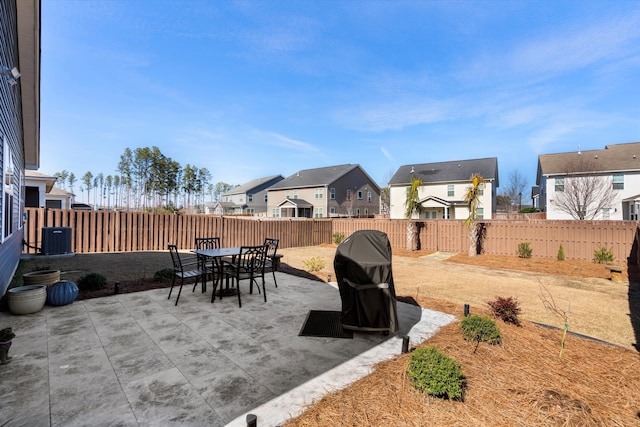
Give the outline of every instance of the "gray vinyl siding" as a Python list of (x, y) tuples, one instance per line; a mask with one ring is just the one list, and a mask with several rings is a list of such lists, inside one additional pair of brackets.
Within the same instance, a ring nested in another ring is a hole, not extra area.
[[(20, 92), (20, 84), (12, 86), (6, 80), (4, 76), (0, 76), (0, 143), (2, 147), (0, 151), (0, 171), (4, 171), (5, 162), (3, 136), (8, 142), (14, 165), (14, 182), (11, 206), (10, 218), (3, 217), (3, 227), (0, 239), (0, 296), (4, 295), (19, 261), (22, 248), (22, 223), (21, 219), (22, 211), (21, 194), (23, 182), (19, 179), (23, 176), (24, 162), (24, 155), (22, 127), (22, 116)], [(0, 64), (11, 68), (15, 66), (19, 67), (18, 54), (17, 15), (15, 0), (1, 0), (0, 5)], [(0, 212), (4, 215), (7, 202), (4, 190), (4, 177), (2, 177), (3, 185), (0, 200)], [(7, 222), (11, 225), (11, 230), (4, 230)]]

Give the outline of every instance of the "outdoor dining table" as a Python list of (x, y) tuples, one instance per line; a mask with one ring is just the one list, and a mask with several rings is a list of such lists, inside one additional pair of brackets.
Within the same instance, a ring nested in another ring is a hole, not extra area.
[[(223, 248), (201, 249), (197, 249), (191, 250), (191, 252), (204, 257), (219, 260), (224, 257), (234, 257), (240, 254), (241, 247), (225, 247)], [(222, 283), (217, 295), (230, 296), (237, 295), (237, 288), (229, 288), (229, 284), (227, 280), (227, 285), (225, 289), (222, 288)], [(219, 279), (222, 280), (222, 263), (219, 264), (221, 269), (219, 273), (220, 275)]]

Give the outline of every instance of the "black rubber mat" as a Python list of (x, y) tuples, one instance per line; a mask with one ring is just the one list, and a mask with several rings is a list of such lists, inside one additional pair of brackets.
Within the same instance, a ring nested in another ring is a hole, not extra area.
[(341, 312), (337, 311), (328, 311), (310, 310), (303, 326), (298, 336), (330, 337), (335, 338), (353, 338), (353, 331), (343, 329), (341, 321)]

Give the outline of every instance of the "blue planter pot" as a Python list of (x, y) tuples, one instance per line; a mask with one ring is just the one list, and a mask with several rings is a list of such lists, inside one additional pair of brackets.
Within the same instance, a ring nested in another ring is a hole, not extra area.
[(53, 306), (57, 306), (66, 305), (72, 303), (77, 298), (79, 291), (78, 287), (74, 282), (66, 281), (60, 281), (49, 287), (47, 291), (47, 304)]

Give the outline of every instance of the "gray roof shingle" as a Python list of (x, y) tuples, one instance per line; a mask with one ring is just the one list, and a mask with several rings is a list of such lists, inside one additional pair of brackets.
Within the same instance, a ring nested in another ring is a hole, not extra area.
[(254, 189), (262, 186), (270, 182), (274, 182), (275, 183), (283, 179), (282, 175), (275, 175), (267, 177), (255, 179), (244, 184), (238, 186), (224, 193), (223, 196), (228, 195), (234, 195), (239, 194), (250, 193)]
[(640, 171), (640, 142), (633, 143), (614, 144), (605, 146), (606, 149), (581, 151), (551, 154), (543, 154), (538, 156), (538, 174), (537, 178), (538, 184), (542, 175), (563, 175), (574, 171), (570, 171), (571, 165), (578, 165), (591, 171), (607, 173), (629, 171)]
[(498, 167), (497, 158), (493, 157), (489, 158), (465, 160), (405, 165), (400, 167), (389, 182), (390, 185), (409, 185), (411, 182), (411, 176), (414, 175), (424, 183), (429, 184), (445, 182), (454, 182), (469, 181), (473, 174), (479, 174), (487, 181), (495, 181), (495, 187), (498, 187)]
[(301, 170), (295, 174), (294, 174), (275, 184), (268, 189), (273, 190), (279, 190), (293, 188), (315, 187), (327, 185), (331, 184), (344, 175), (354, 169), (360, 166), (357, 164), (345, 164), (320, 168)]

